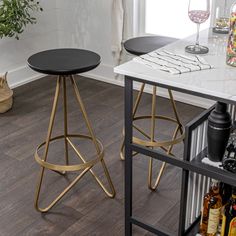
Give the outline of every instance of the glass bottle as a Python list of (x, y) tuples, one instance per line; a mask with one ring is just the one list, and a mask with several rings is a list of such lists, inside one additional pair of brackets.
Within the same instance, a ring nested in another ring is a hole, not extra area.
[(227, 205), (226, 203), (224, 214), (223, 217), (222, 229), (221, 232), (221, 236), (235, 236), (236, 234), (236, 187), (233, 187), (232, 191), (232, 195), (230, 200)]
[(200, 233), (203, 236), (215, 236), (218, 229), (219, 220), (220, 216), (220, 212), (222, 204), (222, 199), (220, 195), (220, 190), (219, 181), (212, 179), (211, 184), (211, 186), (209, 191), (204, 197), (203, 203), (203, 207), (201, 212)]
[(229, 0), (215, 0), (214, 4), (215, 4), (214, 8), (215, 10), (214, 21), (213, 32), (216, 33), (224, 34), (228, 34), (229, 30), (229, 26), (230, 6)]
[(230, 27), (228, 39), (227, 52), (226, 59), (226, 63), (231, 66), (236, 66), (236, 2), (232, 5), (230, 15)]
[(232, 186), (222, 182), (220, 184), (220, 192), (222, 199), (222, 205), (225, 206), (229, 201), (231, 197), (232, 193)]
[(209, 203), (209, 213), (207, 229), (207, 236), (214, 236), (217, 234), (219, 225), (220, 218), (222, 205), (222, 199), (219, 193), (210, 198)]
[(232, 194), (232, 186), (224, 183), (222, 181), (220, 184), (220, 194), (222, 198), (222, 206), (221, 210), (220, 221), (219, 225), (218, 232), (221, 232), (222, 226), (223, 217), (225, 209), (226, 203), (227, 205), (230, 199)]

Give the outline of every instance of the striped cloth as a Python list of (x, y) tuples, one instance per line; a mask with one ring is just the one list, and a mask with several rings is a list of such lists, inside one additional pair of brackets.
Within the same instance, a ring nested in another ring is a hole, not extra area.
[(164, 50), (162, 51), (154, 51), (150, 53), (143, 55), (139, 57), (135, 57), (133, 60), (137, 62), (145, 65), (154, 69), (164, 71), (173, 74), (179, 74), (191, 72), (196, 71), (211, 69), (214, 67), (208, 63), (207, 62), (204, 58), (197, 55), (192, 56), (188, 56), (179, 54), (175, 54), (171, 52)]

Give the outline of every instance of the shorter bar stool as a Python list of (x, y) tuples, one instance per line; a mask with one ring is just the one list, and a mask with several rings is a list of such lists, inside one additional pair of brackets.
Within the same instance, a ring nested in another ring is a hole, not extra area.
[[(184, 137), (184, 128), (180, 121), (175, 102), (173, 96), (172, 91), (168, 88), (168, 93), (175, 118), (168, 117), (166, 116), (156, 115), (156, 98), (157, 90), (156, 86), (153, 86), (151, 115), (137, 116), (136, 115), (145, 87), (145, 83), (142, 83), (138, 94), (134, 104), (133, 113), (133, 121), (149, 119), (151, 120), (151, 125), (150, 134), (148, 134), (141, 128), (134, 124), (133, 123), (133, 128), (139, 132), (145, 139), (142, 139), (137, 137), (133, 137), (133, 142), (137, 144), (152, 148), (160, 148), (165, 151), (169, 155), (175, 156), (172, 152), (174, 145), (179, 143), (183, 141)], [(146, 36), (142, 37), (131, 38), (124, 43), (124, 47), (126, 51), (136, 56), (141, 56), (141, 55), (149, 53), (166, 45), (174, 42), (178, 39), (173, 38), (158, 36)], [(155, 125), (157, 119), (168, 121), (176, 124), (176, 127), (173, 133), (172, 139), (170, 140), (161, 141), (160, 138), (156, 139), (155, 135), (156, 123)], [(165, 161), (162, 164), (159, 172), (153, 185), (153, 158), (150, 157), (149, 163), (148, 180), (148, 187), (153, 191), (157, 189), (166, 166)], [(123, 161), (124, 159), (124, 139), (123, 139), (120, 151), (120, 156)], [(133, 153), (134, 157), (137, 153)]]
[[(82, 73), (93, 69), (100, 64), (100, 56), (93, 52), (87, 50), (75, 49), (54, 49), (40, 52), (31, 56), (28, 60), (28, 64), (30, 68), (38, 72), (49, 75), (57, 75), (56, 89), (50, 119), (46, 140), (46, 141), (38, 146), (35, 153), (35, 160), (41, 167), (38, 184), (37, 185), (35, 199), (35, 208), (40, 212), (46, 212), (52, 208), (87, 172), (90, 172), (98, 184), (109, 198), (113, 198), (115, 195), (115, 190), (107, 168), (104, 159), (104, 152), (102, 144), (95, 136), (95, 135), (89, 120), (74, 77), (74, 74)], [(39, 207), (39, 200), (45, 169), (53, 171), (63, 175), (67, 172), (71, 172), (78, 171), (79, 173), (77, 177), (52, 201), (49, 205), (43, 208)], [(68, 131), (67, 108), (67, 82), (70, 81), (74, 91), (76, 99), (78, 103), (90, 135), (69, 133)], [(59, 141), (62, 140), (64, 144), (65, 156), (65, 165), (54, 164), (48, 161), (48, 155), (49, 147), (51, 142)], [(61, 86), (63, 93), (64, 123), (64, 129), (63, 134), (52, 138), (52, 134)], [(83, 139), (89, 141), (94, 145), (96, 152), (94, 159), (87, 161), (85, 157), (75, 145), (72, 141), (72, 138), (76, 138), (79, 140)], [(107, 189), (92, 169), (97, 163), (101, 163), (111, 191), (107, 190)], [(69, 159), (68, 150), (70, 146), (74, 151), (81, 163), (75, 164), (69, 164)], [(42, 156), (39, 155), (39, 149), (45, 148)]]

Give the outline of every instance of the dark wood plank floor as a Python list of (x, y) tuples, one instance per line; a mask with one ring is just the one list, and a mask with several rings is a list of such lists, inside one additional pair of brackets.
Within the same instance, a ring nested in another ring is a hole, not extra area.
[[(47, 77), (15, 89), (15, 100), (13, 110), (0, 116), (0, 236), (29, 235), (60, 235), (65, 236), (76, 235), (83, 236), (87, 235), (116, 236), (124, 236), (124, 164), (119, 158), (119, 149), (122, 137), (123, 117), (123, 88), (108, 84), (84, 78), (77, 80), (85, 104), (91, 121), (97, 135), (105, 146), (105, 159), (117, 192), (116, 199), (107, 198), (90, 175), (86, 175), (62, 201), (47, 214), (41, 214), (35, 211), (33, 206), (35, 186), (39, 169), (34, 160), (34, 151), (37, 145), (45, 139), (56, 79)], [(134, 214), (152, 225), (160, 224), (176, 233), (178, 224), (181, 170), (172, 166), (168, 166), (160, 184), (158, 191), (150, 192), (147, 187), (147, 174), (148, 158), (138, 155), (134, 160)], [(52, 173), (47, 173), (44, 184), (42, 198), (42, 205), (48, 203), (76, 174), (69, 174), (65, 177)], [(69, 103), (70, 132), (86, 132), (82, 118), (74, 98), (70, 96)], [(179, 103), (177, 105), (182, 121), (186, 123), (202, 111), (202, 109)], [(63, 145), (56, 143), (50, 147), (50, 161), (57, 161), (63, 163)], [(158, 98), (158, 106), (157, 111), (161, 114), (173, 116), (168, 99)], [(158, 136), (167, 139), (173, 127), (169, 124), (158, 121)], [(144, 95), (139, 112), (146, 114), (150, 112), (151, 95)], [(59, 134), (63, 127), (62, 106), (59, 105), (54, 134)], [(81, 142), (80, 147), (91, 157), (93, 152), (86, 142)], [(183, 150), (183, 144), (174, 147), (174, 153), (181, 158)], [(134, 235), (152, 235), (140, 229), (134, 226)], [(95, 169), (100, 176), (105, 179), (99, 164)], [(70, 151), (72, 162), (75, 162), (74, 153)], [(155, 162), (155, 168), (159, 169), (160, 163)], [(67, 94), (72, 95), (72, 91), (70, 88)], [(144, 127), (149, 128), (142, 121)]]

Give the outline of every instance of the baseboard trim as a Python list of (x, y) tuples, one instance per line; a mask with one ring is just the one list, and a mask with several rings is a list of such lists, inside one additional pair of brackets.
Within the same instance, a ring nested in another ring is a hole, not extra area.
[(13, 70), (8, 71), (8, 81), (10, 88), (14, 89), (15, 88), (31, 82), (41, 78), (45, 76), (45, 75), (37, 73), (28, 68), (28, 66), (26, 65), (22, 66), (21, 66)]
[[(9, 80), (9, 85), (11, 88), (15, 88), (44, 77), (44, 75), (35, 72), (30, 69), (25, 65), (10, 71), (8, 76)], [(96, 80), (107, 83), (112, 84), (119, 86), (124, 87), (124, 81), (123, 77), (115, 75), (113, 71), (113, 66), (104, 64), (102, 64), (96, 69), (87, 73), (84, 73), (83, 75)], [(173, 92), (176, 101), (182, 102), (188, 104), (204, 108), (209, 108), (214, 102), (214, 101), (194, 96), (178, 92)], [(158, 88), (158, 95), (162, 97), (169, 97), (167, 90), (162, 88)], [(145, 93), (152, 93), (152, 86), (145, 86)], [(140, 83), (134, 83), (134, 89), (138, 90), (140, 87)]]

